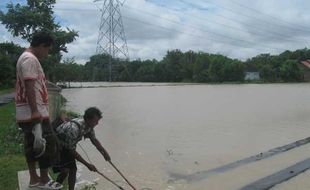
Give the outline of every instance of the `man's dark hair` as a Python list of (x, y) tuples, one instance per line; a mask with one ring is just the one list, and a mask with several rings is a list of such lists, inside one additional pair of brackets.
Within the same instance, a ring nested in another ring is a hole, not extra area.
[(88, 120), (92, 119), (96, 116), (100, 118), (102, 118), (102, 113), (98, 108), (94, 107), (89, 107), (91, 108), (86, 109), (83, 117), (85, 119), (83, 120)]
[(38, 33), (34, 33), (32, 39), (31, 43), (31, 47), (37, 47), (41, 45), (42, 43), (44, 46), (45, 47), (49, 47), (54, 44), (54, 40), (52, 36), (50, 36), (52, 35), (46, 32), (36, 32)]

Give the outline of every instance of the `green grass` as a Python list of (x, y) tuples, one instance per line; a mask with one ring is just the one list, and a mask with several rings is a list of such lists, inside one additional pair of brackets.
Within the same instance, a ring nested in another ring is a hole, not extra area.
[(28, 169), (26, 164), (24, 155), (22, 153), (22, 139), (16, 126), (15, 121), (15, 106), (13, 102), (6, 105), (0, 107), (0, 169), (0, 187), (7, 187), (4, 189), (11, 190), (16, 190), (18, 185), (17, 178), (17, 171)]
[(12, 102), (3, 106), (0, 106), (0, 123), (1, 127), (3, 125), (12, 125), (10, 124), (15, 123), (15, 107), (14, 102)]
[(0, 89), (0, 95), (10, 93), (15, 91), (15, 89), (13, 88), (7, 88), (9, 89), (5, 88), (7, 89)]
[(28, 169), (27, 168), (27, 167), (24, 155), (22, 154), (16, 154), (14, 155), (4, 155), (0, 156), (0, 168), (1, 166), (0, 173), (0, 187), (5, 187), (6, 190), (16, 190), (18, 186), (17, 173), (17, 171), (24, 170)]
[(0, 106), (0, 155), (1, 156), (9, 154), (18, 154), (22, 153), (22, 138), (18, 129), (15, 122), (15, 108), (14, 102), (9, 103), (3, 106)]

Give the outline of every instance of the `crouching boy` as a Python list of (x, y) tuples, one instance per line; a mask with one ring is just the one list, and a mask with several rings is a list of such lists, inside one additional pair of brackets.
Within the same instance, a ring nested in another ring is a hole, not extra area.
[(54, 172), (59, 174), (57, 178), (57, 182), (63, 183), (67, 176), (68, 178), (68, 182), (69, 190), (74, 190), (75, 183), (76, 179), (76, 174), (77, 170), (76, 161), (77, 160), (83, 164), (91, 171), (97, 172), (96, 167), (88, 162), (80, 156), (76, 150), (76, 146), (79, 141), (82, 140), (82, 137), (89, 138), (92, 143), (103, 156), (106, 161), (112, 161), (107, 151), (103, 147), (96, 137), (95, 134), (94, 129), (98, 124), (99, 120), (102, 118), (102, 114), (100, 110), (95, 107), (91, 107), (86, 110), (82, 119), (77, 118), (72, 120), (66, 121), (55, 128), (56, 136), (58, 137), (59, 151), (59, 160), (53, 167)]

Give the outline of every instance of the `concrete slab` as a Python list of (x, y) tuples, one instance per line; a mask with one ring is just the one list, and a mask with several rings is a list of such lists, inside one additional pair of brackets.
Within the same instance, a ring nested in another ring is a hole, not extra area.
[[(77, 174), (75, 189), (78, 190), (84, 189), (86, 187), (92, 187), (96, 185), (98, 180), (99, 179), (88, 179), (85, 177), (83, 177), (81, 173), (82, 171), (83, 166), (82, 165), (78, 163), (77, 166), (78, 169)], [(43, 189), (36, 187), (29, 187), (29, 171), (27, 170), (23, 170), (25, 171), (18, 171), (18, 184), (19, 190), (43, 190)], [(39, 169), (37, 169), (37, 173), (39, 173)]]
[(33, 188), (28, 187), (29, 183), (29, 171), (27, 170), (23, 171), (19, 171), (18, 174), (18, 184), (19, 190), (42, 190), (42, 189), (35, 187), (31, 187)]

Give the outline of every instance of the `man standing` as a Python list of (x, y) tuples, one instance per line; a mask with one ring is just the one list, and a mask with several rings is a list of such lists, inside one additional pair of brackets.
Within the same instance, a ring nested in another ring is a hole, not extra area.
[[(16, 103), (16, 119), (19, 126), (23, 131), (24, 135), (24, 143), (25, 155), (29, 170), (30, 178), (29, 187), (34, 187), (36, 186), (47, 189), (58, 189), (62, 188), (61, 184), (51, 180), (48, 175), (48, 169), (51, 165), (52, 161), (52, 157), (55, 153), (55, 147), (56, 139), (51, 127), (49, 119), (48, 100), (48, 95), (46, 85), (46, 78), (40, 63), (39, 60), (46, 58), (54, 42), (53, 38), (48, 33), (42, 32), (34, 33), (29, 49), (28, 47), (19, 58), (16, 67), (16, 95), (15, 99)], [(36, 169), (36, 162), (39, 162), (40, 175), (37, 174)]]
[(59, 141), (59, 154), (60, 159), (54, 167), (53, 165), (53, 169), (55, 173), (60, 173), (57, 178), (57, 182), (62, 183), (68, 175), (68, 180), (69, 190), (74, 190), (75, 185), (77, 168), (76, 164), (76, 160), (82, 163), (91, 171), (97, 172), (96, 167), (82, 158), (76, 151), (76, 146), (79, 141), (82, 140), (82, 137), (89, 138), (92, 143), (103, 156), (106, 161), (112, 161), (107, 151), (103, 147), (95, 135), (94, 129), (98, 124), (99, 120), (102, 118), (102, 114), (100, 110), (95, 107), (91, 107), (86, 110), (82, 119), (77, 118), (63, 123), (60, 125), (55, 127), (56, 134)]

